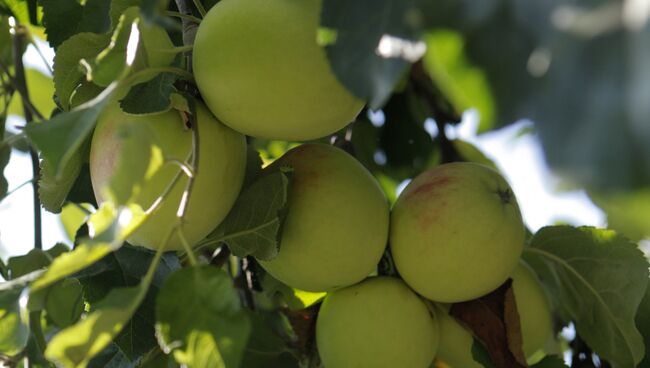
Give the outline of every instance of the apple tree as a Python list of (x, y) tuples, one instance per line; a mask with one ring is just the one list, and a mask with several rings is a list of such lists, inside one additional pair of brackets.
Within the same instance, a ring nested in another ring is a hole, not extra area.
[[(650, 367), (650, 122), (650, 6), (643, 0), (562, 1), (466, 0), (0, 0), (0, 175), (17, 152), (29, 155), (33, 214), (33, 250), (0, 261), (0, 365), (10, 367), (329, 367), (499, 367)], [(608, 218), (603, 228), (555, 223), (536, 229), (526, 226), (517, 195), (498, 166), (476, 146), (449, 133), (474, 116), (478, 134), (488, 134), (525, 119), (533, 122), (519, 134), (539, 138), (546, 162), (563, 187), (583, 189)], [(41, 208), (60, 217), (70, 242), (44, 243)], [(20, 188), (9, 188), (6, 171), (0, 178), (0, 202)], [(54, 51), (53, 63), (47, 62), (44, 49)], [(34, 67), (34, 59), (46, 66), (46, 73)], [(26, 226), (17, 220), (3, 226)]]

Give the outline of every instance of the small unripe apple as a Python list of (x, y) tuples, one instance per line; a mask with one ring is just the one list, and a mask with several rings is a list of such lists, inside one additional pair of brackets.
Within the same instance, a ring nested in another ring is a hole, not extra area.
[(332, 72), (324, 49), (317, 44), (317, 31), (320, 20), (321, 0), (222, 0), (209, 10), (199, 27), (193, 49), (193, 68), (197, 85), (207, 105), (218, 118), (233, 129), (252, 136), (272, 139), (291, 140), (307, 140), (323, 137), (336, 131), (353, 121), (364, 103), (355, 97), (340, 83)]
[(359, 282), (369, 275), (376, 267), (386, 246), (388, 234), (389, 210), (387, 200), (379, 185), (371, 174), (354, 158), (339, 148), (323, 144), (303, 144), (287, 152), (265, 170), (273, 170), (281, 166), (288, 166), (294, 169), (288, 200), (287, 216), (282, 231), (278, 255), (270, 261), (259, 262), (273, 277), (292, 287), (308, 291), (329, 291)]
[(522, 333), (523, 344), (523, 348), (525, 356), (529, 357), (537, 351), (543, 348), (545, 344), (552, 335), (552, 320), (550, 304), (544, 291), (536, 275), (528, 265), (521, 261), (511, 276), (513, 281), (512, 286), (519, 314)]
[[(524, 355), (529, 358), (543, 347), (552, 334), (551, 312), (548, 300), (535, 274), (522, 260), (511, 276), (513, 281), (512, 286), (519, 316)], [(480, 364), (474, 361), (472, 354), (473, 337), (469, 330), (460, 325), (448, 312), (444, 307), (437, 305), (436, 313), (440, 327), (440, 342), (437, 357), (452, 368), (483, 368)]]
[[(246, 144), (244, 136), (218, 122), (202, 104), (197, 101), (197, 119), (199, 131), (199, 164), (185, 218), (184, 234), (191, 246), (206, 236), (220, 223), (230, 210), (240, 191), (244, 176), (246, 159)], [(192, 130), (187, 128), (179, 112), (175, 110), (149, 115), (130, 115), (123, 112), (116, 102), (107, 107), (98, 120), (91, 143), (90, 164), (91, 181), (99, 204), (103, 202), (105, 189), (119, 168), (127, 167), (131, 170), (139, 165), (118, 166), (122, 142), (117, 133), (122, 126), (129, 124), (142, 124), (148, 127), (166, 159), (185, 160), (192, 149)], [(176, 212), (188, 179), (183, 173), (181, 178), (156, 211), (127, 240), (132, 244), (156, 249), (163, 246), (168, 231), (177, 224)], [(177, 165), (167, 163), (163, 165), (139, 190), (133, 201), (146, 210), (163, 193), (180, 169)], [(166, 250), (179, 250), (183, 248), (178, 236), (173, 236)], [(141, 157), (129, 157), (128, 160), (141, 160)]]
[(402, 192), (394, 206), (391, 217), (390, 245), (397, 270), (408, 285), (420, 294), (432, 300), (442, 302), (458, 302), (477, 298), (495, 289), (508, 278), (516, 266), (523, 249), (525, 232), (519, 208), (514, 194), (505, 179), (494, 170), (479, 164), (464, 162), (440, 165), (419, 175)]
[(420, 298), (400, 280), (388, 277), (373, 277), (355, 285), (328, 294), (321, 307), (317, 318), (316, 333), (317, 348), (323, 364), (326, 368), (351, 368), (355, 367), (392, 368), (398, 367), (421, 368), (429, 368), (437, 350), (439, 336), (438, 327), (435, 317)]

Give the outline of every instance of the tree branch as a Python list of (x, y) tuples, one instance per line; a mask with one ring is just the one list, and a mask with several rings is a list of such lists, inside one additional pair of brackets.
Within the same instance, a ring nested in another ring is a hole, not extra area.
[(429, 108), (438, 128), (438, 137), (440, 141), (442, 163), (454, 162), (463, 160), (451, 141), (446, 135), (445, 128), (448, 123), (455, 123), (460, 122), (461, 118), (449, 101), (446, 99), (427, 73), (421, 60), (412, 65), (410, 80), (416, 93), (422, 97)]
[[(25, 75), (25, 72), (22, 58), (26, 31), (22, 25), (16, 24), (12, 32), (13, 50), (13, 57), (15, 73), (14, 86), (21, 96), (26, 124), (31, 124), (33, 121), (33, 112), (36, 110), (30, 102)], [(34, 247), (37, 249), (42, 249), (42, 230), (41, 207), (38, 190), (38, 182), (40, 175), (39, 156), (32, 146), (29, 151), (30, 154), (34, 181), (32, 182), (33, 192), (34, 237)], [(10, 76), (7, 69), (6, 74)], [(42, 115), (38, 114), (42, 119)]]

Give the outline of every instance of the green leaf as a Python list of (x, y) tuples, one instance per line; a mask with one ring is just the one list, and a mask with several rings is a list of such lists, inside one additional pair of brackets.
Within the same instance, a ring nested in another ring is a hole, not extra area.
[[(154, 256), (154, 252), (144, 248), (125, 245), (118, 250), (112, 253), (93, 265), (74, 275), (84, 284), (86, 301), (91, 305), (104, 298), (113, 288), (136, 285), (144, 275)], [(167, 276), (181, 267), (179, 260), (174, 252), (168, 252), (163, 255), (153, 277), (152, 283), (145, 298), (123, 330), (115, 337), (114, 341), (124, 355), (131, 361), (136, 361), (157, 345), (155, 337), (155, 300), (158, 290), (162, 285)]]
[(83, 32), (102, 33), (107, 32), (111, 26), (109, 15), (110, 2), (103, 0), (88, 0), (82, 5), (77, 0), (40, 0), (43, 7), (43, 23), (46, 29), (47, 40), (55, 49), (61, 44), (75, 34)]
[[(39, 112), (44, 116), (49, 116), (56, 106), (53, 100), (54, 92), (54, 88), (52, 78), (33, 68), (27, 68), (25, 71), (25, 76), (27, 85), (27, 89), (29, 93), (29, 100), (38, 112)], [(24, 116), (24, 112), (22, 104), (22, 98), (20, 94), (15, 92), (8, 108), (8, 114), (13, 115)]]
[(52, 320), (56, 325), (63, 328), (71, 325), (76, 322), (80, 318), (84, 308), (82, 286), (78, 280), (74, 279), (65, 279), (49, 288), (45, 301), (45, 308), (48, 318)]
[(0, 354), (11, 356), (15, 355), (21, 352), (27, 345), (29, 334), (29, 318), (28, 313), (25, 308), (20, 308), (20, 300), (24, 289), (19, 287), (15, 288), (0, 290)]
[(45, 351), (46, 358), (64, 366), (86, 366), (91, 358), (102, 351), (122, 329), (134, 313), (146, 294), (149, 283), (144, 281), (135, 287), (119, 288), (113, 289), (102, 301), (94, 305), (93, 311), (79, 322), (62, 330), (51, 339)]
[(531, 366), (531, 368), (563, 368), (567, 367), (564, 363), (563, 359), (561, 357), (555, 356), (547, 356), (539, 362)]
[(608, 227), (624, 234), (634, 240), (639, 240), (650, 236), (650, 187), (646, 187), (635, 191), (623, 191), (603, 193), (591, 192), (589, 194), (594, 203), (602, 209), (607, 215)]
[[(411, 62), (416, 61), (424, 52), (426, 46), (418, 40), (421, 23), (411, 15), (417, 11), (413, 1), (387, 0), (368, 0), (351, 2), (343, 0), (324, 0), (321, 16), (321, 25), (326, 28), (319, 30), (320, 43), (325, 45), (332, 69), (341, 82), (356, 96), (369, 102), (370, 108), (377, 109), (386, 101)], [(382, 55), (383, 49), (388, 52)]]
[(171, 107), (171, 93), (176, 91), (174, 84), (178, 78), (175, 74), (167, 73), (160, 73), (154, 78), (146, 82), (138, 84), (132, 87), (126, 97), (120, 101), (120, 106), (124, 112), (132, 114), (147, 114), (168, 111)]
[(237, 291), (233, 287), (232, 281), (225, 271), (209, 266), (184, 268), (171, 275), (164, 284), (157, 298), (156, 309), (157, 322), (156, 329), (161, 345), (172, 351), (177, 362), (195, 368), (238, 367), (241, 361), (251, 328), (250, 320), (242, 308)]
[(39, 199), (46, 210), (53, 213), (59, 213), (61, 210), (81, 170), (84, 159), (87, 155), (87, 149), (81, 148), (74, 153), (67, 163), (63, 166), (61, 175), (57, 175), (48, 161), (43, 160), (40, 162), (41, 168), (38, 184)]
[[(93, 239), (83, 240), (74, 250), (56, 257), (44, 273), (31, 286), (32, 292), (37, 291), (80, 271), (96, 262), (121, 246), (129, 231), (142, 220), (141, 209), (135, 208), (123, 208), (116, 210), (107, 203), (91, 216), (88, 222), (89, 226), (96, 235)], [(133, 218), (128, 224), (120, 224), (119, 218), (123, 216)]]
[(254, 182), (262, 171), (263, 163), (260, 153), (256, 150), (254, 146), (249, 144), (247, 147), (247, 152), (246, 169), (243, 187), (244, 189)]
[(274, 303), (273, 307), (278, 306), (285, 306), (292, 310), (298, 310), (307, 308), (318, 302), (324, 298), (327, 293), (319, 292), (309, 292), (293, 288), (281, 282), (267, 273), (262, 274), (264, 275), (259, 275), (264, 295)]
[(578, 334), (596, 353), (615, 367), (629, 367), (636, 366), (644, 356), (644, 346), (642, 337), (635, 325), (634, 319), (648, 283), (648, 262), (635, 244), (610, 230), (603, 230), (587, 227), (575, 228), (566, 226), (545, 227), (535, 234), (524, 254), (526, 261), (533, 267), (566, 322), (573, 321)]
[(480, 116), (480, 124), (479, 131), (486, 131), (495, 124), (495, 107), (489, 84), (484, 72), (470, 62), (465, 54), (465, 45), (461, 34), (447, 30), (438, 30), (426, 35), (427, 52), (424, 58), (424, 63), (432, 78), (454, 105), (457, 111), (464, 111), (470, 108), (476, 108)]
[(140, 14), (137, 7), (133, 7), (128, 9), (122, 14), (110, 40), (108, 47), (100, 52), (94, 60), (87, 60), (83, 64), (86, 69), (86, 75), (87, 79), (100, 86), (107, 86), (114, 81), (120, 79), (126, 75), (136, 55), (131, 56), (130, 61), (127, 52), (127, 48), (137, 49), (139, 41), (139, 37), (131, 37), (134, 30), (133, 25), (139, 21)]
[(241, 366), (247, 368), (298, 368), (299, 364), (297, 360), (289, 351), (287, 343), (275, 330), (276, 325), (283, 323), (287, 323), (280, 313), (274, 312), (265, 312), (259, 311), (256, 313), (249, 313), (252, 324), (251, 333)]
[(650, 281), (646, 290), (645, 295), (641, 302), (635, 319), (637, 327), (641, 333), (644, 339), (645, 345), (645, 358), (638, 367), (650, 367)]
[(454, 140), (452, 143), (459, 154), (464, 160), (479, 163), (489, 167), (499, 172), (499, 170), (493, 160), (489, 158), (481, 151), (477, 147), (470, 143), (465, 141), (459, 140)]
[(287, 204), (288, 189), (292, 172), (291, 168), (281, 168), (261, 177), (243, 191), (226, 218), (206, 240), (208, 242), (226, 242), (234, 255), (241, 257), (252, 255), (258, 259), (269, 260), (276, 256), (278, 252), (280, 231)]
[(25, 129), (26, 134), (41, 152), (43, 159), (48, 162), (57, 179), (61, 176), (66, 166), (83, 146), (93, 130), (97, 119), (107, 102), (114, 88), (109, 88), (96, 98), (80, 108), (67, 112), (60, 113), (49, 120), (38, 124), (28, 124)]
[(27, 255), (10, 257), (7, 264), (10, 272), (11, 279), (15, 279), (30, 273), (36, 270), (42, 269), (48, 266), (51, 262), (51, 257), (43, 251), (39, 249), (33, 249), (26, 254)]
[(94, 58), (110, 44), (110, 35), (89, 33), (79, 33), (67, 40), (59, 46), (54, 58), (54, 76), (53, 76), (56, 94), (60, 103), (65, 110), (70, 109), (72, 95), (85, 77), (83, 70), (79, 62), (83, 59), (88, 60)]
[(482, 366), (486, 368), (496, 368), (490, 357), (489, 353), (485, 347), (477, 338), (473, 338), (472, 349), (471, 347), (472, 358)]

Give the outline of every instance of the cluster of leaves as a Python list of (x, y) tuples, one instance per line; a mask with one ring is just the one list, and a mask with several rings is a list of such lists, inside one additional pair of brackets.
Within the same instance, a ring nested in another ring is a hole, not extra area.
[[(74, 0), (41, 1), (0, 0), (0, 62), (8, 68), (0, 74), (0, 118), (4, 125), (8, 114), (21, 114), (20, 101), (34, 115), (22, 134), (3, 131), (0, 166), (6, 165), (11, 147), (26, 149), (25, 141), (37, 148), (42, 160), (38, 188), (43, 207), (56, 214), (66, 206), (82, 208), (83, 219), (73, 226), (74, 248), (58, 245), (47, 251), (37, 250), (0, 264), (4, 282), (0, 287), (0, 352), (8, 364), (18, 364), (26, 356), (34, 366), (91, 366), (290, 367), (318, 365), (313, 336), (315, 305), (323, 295), (302, 292), (282, 284), (259, 269), (253, 258), (268, 259), (275, 257), (291, 179), (290, 168), (260, 176), (261, 161), (281, 156), (293, 143), (258, 140), (252, 141), (245, 188), (225, 221), (198, 246), (199, 264), (191, 264), (187, 254), (152, 252), (125, 244), (126, 237), (148, 214), (129, 201), (133, 187), (147, 178), (131, 178), (111, 185), (120, 206), (103, 205), (91, 214), (85, 202), (97, 207), (89, 184), (87, 162), (89, 139), (97, 117), (117, 90), (130, 89), (120, 106), (129, 113), (146, 114), (174, 108), (190, 112), (186, 90), (193, 82), (182, 57), (163, 67), (150, 65), (146, 57), (147, 39), (133, 36), (143, 24), (165, 27), (176, 45), (182, 45), (181, 26), (163, 15), (178, 11), (174, 4), (150, 0), (89, 0), (82, 4)], [(322, 22), (336, 37), (326, 47), (334, 72), (355, 94), (369, 101), (369, 107), (352, 126), (337, 134), (336, 143), (351, 151), (378, 179), (393, 202), (397, 184), (442, 161), (465, 160), (495, 165), (468, 142), (448, 140), (444, 125), (459, 122), (459, 111), (476, 106), (481, 116), (482, 132), (527, 117), (535, 119), (550, 164), (574, 184), (585, 185), (610, 216), (610, 225), (637, 239), (650, 234), (649, 178), (648, 125), (639, 122), (648, 104), (638, 103), (648, 71), (642, 67), (648, 44), (639, 41), (648, 28), (632, 28), (622, 16), (619, 22), (605, 22), (594, 14), (620, 15), (619, 1), (569, 8), (560, 1), (539, 3), (487, 0), (479, 5), (465, 1), (386, 0), (374, 1), (323, 0)], [(648, 366), (650, 346), (650, 295), (647, 260), (632, 241), (610, 230), (558, 226), (541, 229), (530, 239), (524, 258), (535, 270), (552, 300), (559, 327), (574, 323), (579, 336), (595, 354), (614, 367)], [(8, 77), (16, 73), (10, 47), (16, 43), (8, 15), (33, 35), (44, 25), (46, 39), (56, 52), (52, 88), (36, 88), (42, 75), (27, 71), (26, 100)], [(489, 344), (478, 326), (475, 358), (487, 366), (504, 366), (498, 357), (510, 355), (508, 344)], [(133, 131), (134, 144), (124, 144), (139, 155), (150, 155), (149, 142)], [(537, 367), (562, 367), (562, 360), (550, 356)], [(569, 15), (574, 17), (554, 25), (548, 20)], [(437, 135), (425, 130), (426, 123), (437, 125)], [(8, 191), (3, 177), (0, 196)], [(129, 57), (128, 49), (137, 50), (135, 58)], [(413, 64), (428, 49), (424, 59)]]

